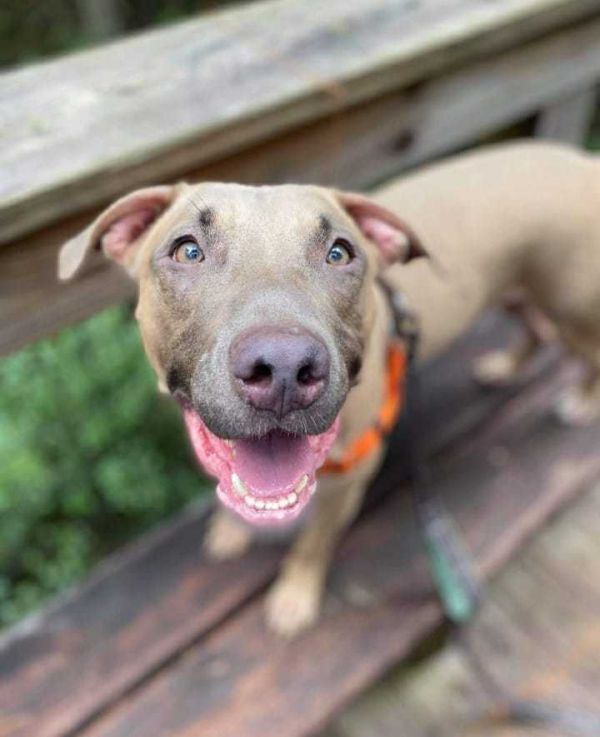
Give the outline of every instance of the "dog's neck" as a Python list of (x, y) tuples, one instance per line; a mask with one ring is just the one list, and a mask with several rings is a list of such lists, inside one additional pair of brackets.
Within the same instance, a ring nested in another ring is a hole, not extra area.
[(357, 385), (352, 388), (341, 411), (341, 423), (339, 435), (329, 455), (332, 460), (338, 460), (343, 456), (348, 445), (377, 423), (378, 415), (384, 397), (388, 346), (392, 328), (392, 313), (388, 302), (380, 287), (374, 283), (368, 297), (365, 337), (365, 347), (362, 367)]

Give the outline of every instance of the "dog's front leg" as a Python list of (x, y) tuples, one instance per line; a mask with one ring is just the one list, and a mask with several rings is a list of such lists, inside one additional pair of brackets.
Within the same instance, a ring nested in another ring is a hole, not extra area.
[(312, 625), (318, 617), (330, 561), (340, 538), (358, 511), (370, 478), (378, 463), (378, 458), (373, 457), (359, 475), (327, 477), (320, 484), (315, 500), (315, 506), (312, 515), (284, 561), (279, 576), (268, 594), (266, 602), (266, 615), (269, 626), (280, 635), (291, 637)]
[(204, 540), (204, 547), (208, 555), (215, 560), (224, 560), (237, 557), (245, 553), (252, 541), (252, 531), (250, 526), (219, 505), (211, 514)]

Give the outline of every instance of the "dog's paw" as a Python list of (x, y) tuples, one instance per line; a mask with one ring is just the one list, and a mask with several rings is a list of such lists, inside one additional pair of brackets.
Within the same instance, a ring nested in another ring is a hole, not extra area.
[(514, 355), (508, 351), (492, 351), (481, 356), (473, 362), (472, 372), (474, 377), (478, 383), (487, 386), (496, 386), (509, 384), (517, 378), (519, 372), (517, 362)]
[(215, 560), (226, 560), (241, 556), (250, 547), (252, 536), (250, 529), (223, 511), (217, 511), (212, 518), (204, 539), (204, 548), (209, 557)]
[(266, 617), (269, 628), (281, 637), (292, 638), (313, 625), (317, 620), (320, 612), (321, 594), (321, 588), (318, 583), (309, 581), (303, 577), (302, 579), (284, 577), (276, 582), (268, 593), (266, 600)]
[(589, 425), (597, 421), (600, 417), (600, 406), (588, 396), (580, 388), (572, 388), (568, 390), (559, 398), (554, 407), (554, 413), (558, 420), (562, 423), (569, 426), (584, 426)]

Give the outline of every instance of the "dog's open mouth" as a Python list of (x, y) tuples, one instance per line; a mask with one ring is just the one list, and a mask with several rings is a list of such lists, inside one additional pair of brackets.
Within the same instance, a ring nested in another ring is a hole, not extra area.
[(312, 436), (292, 435), (279, 431), (274, 431), (258, 439), (224, 440), (211, 433), (196, 412), (187, 408), (184, 413), (186, 423), (197, 458), (207, 471), (218, 478), (217, 493), (222, 502), (249, 522), (256, 524), (270, 524), (290, 521), (297, 517), (308, 502), (316, 487), (316, 472), (323, 463), (337, 435), (339, 424), (338, 420), (324, 433)]

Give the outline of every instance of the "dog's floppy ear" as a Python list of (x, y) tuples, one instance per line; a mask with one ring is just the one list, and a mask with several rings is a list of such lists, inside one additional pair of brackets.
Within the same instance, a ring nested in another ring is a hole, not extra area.
[(397, 262), (405, 263), (413, 259), (429, 255), (418, 237), (414, 232), (404, 221), (388, 209), (379, 205), (367, 197), (355, 193), (337, 192), (337, 198), (343, 208), (352, 218), (365, 237), (372, 241), (378, 248), (385, 263), (390, 264)]
[(90, 251), (95, 248), (101, 248), (108, 257), (125, 266), (130, 263), (133, 247), (144, 233), (174, 201), (179, 191), (179, 186), (155, 186), (137, 190), (119, 199), (101, 213), (91, 225), (63, 245), (59, 254), (58, 275), (61, 280), (67, 280), (73, 277), (83, 264)]

